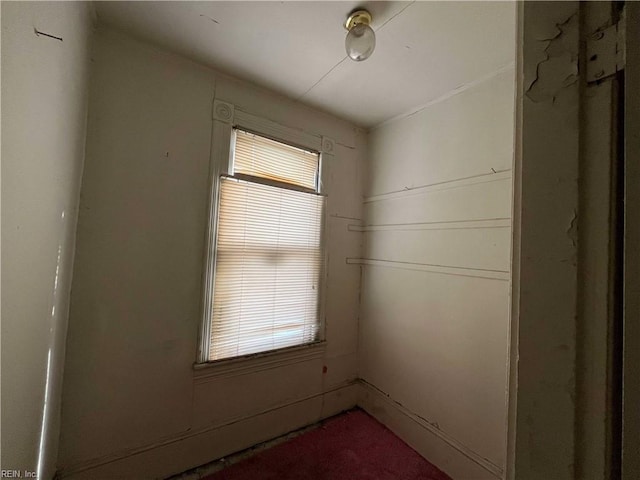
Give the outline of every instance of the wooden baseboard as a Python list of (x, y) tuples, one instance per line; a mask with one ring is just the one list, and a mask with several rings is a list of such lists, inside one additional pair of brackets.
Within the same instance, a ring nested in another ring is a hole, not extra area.
[(67, 467), (59, 471), (56, 478), (77, 480), (124, 479), (138, 480), (167, 478), (245, 449), (257, 444), (289, 433), (356, 406), (358, 387), (357, 381), (353, 380), (325, 392), (288, 402), (248, 417), (231, 420), (223, 424), (184, 433), (157, 443), (129, 450)]
[(358, 405), (389, 428), (419, 453), (456, 480), (498, 480), (503, 478), (503, 469), (448, 436), (408, 410), (372, 385), (362, 380), (355, 380), (336, 387), (326, 392), (291, 401), (248, 417), (231, 420), (223, 424), (184, 433), (157, 443), (113, 454), (109, 456), (70, 466), (57, 473), (57, 478), (74, 480), (127, 479), (140, 480), (166, 478), (189, 470), (299, 429)]
[(482, 457), (411, 412), (378, 389), (365, 381), (361, 380), (358, 397), (358, 405), (386, 426), (413, 448), (421, 455), (456, 480), (494, 480), (503, 478), (503, 469)]

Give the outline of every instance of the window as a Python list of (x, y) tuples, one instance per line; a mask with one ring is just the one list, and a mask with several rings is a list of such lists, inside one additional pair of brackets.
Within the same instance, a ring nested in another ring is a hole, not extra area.
[(232, 135), (232, 150), (229, 174), (220, 176), (218, 198), (212, 290), (209, 324), (208, 360), (212, 361), (314, 342), (320, 336), (320, 287), (324, 255), (322, 245), (322, 235), (325, 197), (319, 193), (320, 158), (319, 154), (235, 128)]

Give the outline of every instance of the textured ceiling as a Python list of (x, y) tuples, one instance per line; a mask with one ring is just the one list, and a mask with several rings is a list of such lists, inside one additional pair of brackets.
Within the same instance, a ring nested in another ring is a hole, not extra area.
[[(266, 2), (129, 2), (96, 2), (99, 21), (234, 76), (245, 79), (349, 120), (363, 127), (370, 127), (429, 102), (457, 88), (513, 63), (515, 54), (515, 4), (511, 2)], [(372, 27), (376, 30), (377, 44), (375, 53), (365, 62), (353, 62), (345, 57), (343, 22), (350, 11), (363, 6), (373, 14)]]

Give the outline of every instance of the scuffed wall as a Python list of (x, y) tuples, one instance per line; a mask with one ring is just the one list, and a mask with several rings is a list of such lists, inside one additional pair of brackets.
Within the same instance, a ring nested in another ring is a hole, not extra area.
[[(346, 229), (352, 218), (361, 218), (361, 183), (365, 136), (350, 124), (216, 72), (201, 65), (107, 29), (97, 31), (92, 77), (86, 167), (83, 181), (63, 405), (63, 421), (60, 460), (61, 476), (75, 478), (165, 478), (301, 427), (356, 404), (358, 269), (345, 263), (345, 258), (360, 254), (360, 236)], [(212, 146), (212, 102), (214, 97), (247, 112), (290, 127), (330, 137), (336, 143), (333, 158), (326, 166), (328, 271), (326, 299), (326, 343), (317, 347), (200, 370), (194, 370), (201, 318), (201, 302), (209, 187), (210, 154)]]
[[(506, 437), (511, 225), (511, 169), (513, 160), (515, 71), (512, 64), (484, 80), (419, 112), (371, 131), (369, 137), (370, 172), (365, 204), (364, 249), (360, 330), (360, 374), (364, 385), (359, 402), (432, 462), (455, 478), (501, 478), (505, 462)], [(514, 24), (505, 27), (505, 37), (514, 36)]]

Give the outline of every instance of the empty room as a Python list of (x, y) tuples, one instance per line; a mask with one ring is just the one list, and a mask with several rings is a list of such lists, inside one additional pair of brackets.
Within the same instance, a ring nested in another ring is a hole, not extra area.
[(2, 2), (2, 344), (1, 477), (50, 479), (315, 480), (529, 480), (633, 480), (640, 476), (638, 402), (639, 303), (638, 230), (638, 138), (631, 133), (638, 124), (638, 44), (638, 3), (397, 1)]

